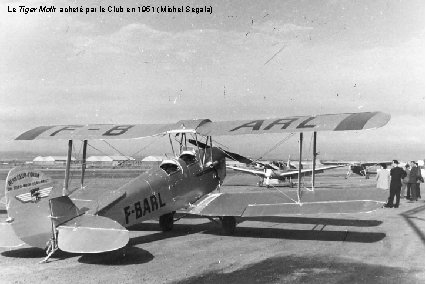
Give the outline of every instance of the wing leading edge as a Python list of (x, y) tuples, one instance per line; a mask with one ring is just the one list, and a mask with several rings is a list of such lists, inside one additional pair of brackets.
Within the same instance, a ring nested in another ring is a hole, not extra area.
[(378, 128), (384, 126), (390, 119), (390, 115), (382, 112), (364, 112), (360, 113), (328, 114), (313, 116), (298, 116), (269, 119), (213, 122), (207, 119), (187, 120), (183, 120), (173, 124), (103, 124), (79, 125), (40, 126), (25, 132), (16, 138), (16, 140), (55, 139), (78, 140), (101, 139), (105, 140), (114, 139), (133, 139), (166, 134), (167, 132), (174, 131), (178, 132), (190, 129), (202, 135), (211, 136), (254, 134), (296, 132), (317, 131), (339, 131), (364, 130)]

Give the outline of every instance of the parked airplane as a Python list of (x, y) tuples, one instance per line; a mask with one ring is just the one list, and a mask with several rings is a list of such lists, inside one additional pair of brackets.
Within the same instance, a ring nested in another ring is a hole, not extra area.
[[(301, 170), (299, 158), (299, 189), (286, 195), (279, 192), (243, 193), (230, 193), (212, 192), (220, 187), (226, 175), (225, 158), (232, 158), (244, 162), (244, 157), (213, 146), (212, 135), (233, 135), (271, 133), (300, 132), (300, 144), (299, 151), (301, 156), (303, 132), (364, 130), (381, 127), (389, 121), (390, 115), (379, 112), (349, 114), (333, 114), (303, 117), (291, 117), (265, 120), (212, 122), (206, 119), (180, 121), (176, 124), (120, 125), (70, 125), (37, 127), (20, 135), (16, 140), (57, 139), (68, 140), (68, 156), (63, 187), (58, 185), (41, 171), (28, 167), (18, 167), (10, 170), (6, 182), (6, 205), (8, 217), (7, 222), (0, 224), (0, 247), (18, 247), (23, 244), (46, 249), (46, 262), (57, 249), (74, 253), (97, 253), (114, 250), (125, 246), (130, 238), (126, 227), (148, 220), (158, 218), (161, 229), (167, 231), (172, 229), (176, 210), (183, 210), (187, 213), (220, 220), (225, 233), (233, 234), (237, 223), (236, 217), (280, 216), (305, 214), (370, 212), (382, 206), (384, 198), (361, 199), (358, 195), (340, 201), (336, 195), (320, 198), (323, 193), (303, 196), (307, 200), (302, 202), (300, 184)], [(87, 139), (131, 139), (158, 135), (168, 135), (175, 157), (162, 162), (160, 166), (144, 173), (117, 189), (97, 191), (83, 187), (84, 180), (87, 143)], [(81, 189), (73, 190), (69, 189), (70, 165), (74, 139), (83, 141)], [(187, 148), (188, 135), (195, 140), (196, 149)], [(199, 144), (201, 137), (205, 137), (205, 143)], [(176, 150), (172, 141), (179, 142)]]
[[(227, 168), (240, 172), (258, 176), (260, 179), (257, 186), (264, 186), (268, 187), (282, 183), (288, 182), (289, 186), (292, 187), (295, 185), (293, 180), (297, 180), (299, 174), (299, 170), (291, 164), (289, 159), (287, 163), (277, 162), (273, 162), (269, 164), (262, 163), (258, 161), (253, 160), (251, 164), (255, 164), (257, 168), (245, 168), (233, 166), (227, 166)], [(342, 165), (335, 165), (331, 166), (315, 168), (314, 173), (322, 173), (326, 170), (328, 170), (344, 166)], [(305, 169), (302, 166), (301, 173), (302, 176), (311, 176), (314, 170), (310, 169)]]
[(392, 161), (372, 161), (368, 162), (350, 161), (319, 161), (324, 165), (333, 165), (348, 166), (348, 171), (345, 177), (345, 179), (346, 179), (351, 176), (352, 173), (362, 176), (363, 176), (367, 179), (369, 179), (370, 175), (373, 175), (377, 173), (377, 167), (381, 166), (381, 164), (386, 164), (386, 166), (390, 166), (392, 163)]

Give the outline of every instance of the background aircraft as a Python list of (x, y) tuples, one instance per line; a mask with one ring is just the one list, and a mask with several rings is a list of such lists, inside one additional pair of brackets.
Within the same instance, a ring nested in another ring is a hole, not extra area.
[(358, 175), (363, 176), (367, 179), (369, 179), (370, 175), (378, 174), (377, 173), (377, 169), (380, 168), (381, 164), (386, 164), (386, 166), (390, 166), (392, 163), (392, 161), (372, 161), (368, 162), (350, 161), (319, 161), (324, 165), (333, 165), (348, 166), (348, 171), (345, 177), (346, 179), (353, 173)]
[[(297, 167), (291, 165), (289, 157), (287, 163), (279, 162), (275, 161), (268, 164), (253, 160), (251, 164), (255, 164), (256, 169), (250, 168), (245, 168), (234, 166), (228, 166), (226, 167), (235, 171), (255, 175), (261, 179), (258, 183), (259, 186), (264, 186), (269, 187), (272, 185), (276, 185), (280, 183), (288, 182), (289, 186), (293, 188), (294, 181), (298, 179), (299, 171)], [(314, 174), (322, 173), (326, 170), (328, 170), (344, 166), (342, 165), (332, 165), (330, 166), (314, 168)], [(300, 175), (305, 176), (311, 176), (313, 172), (312, 168), (308, 169), (301, 167)]]
[[(7, 222), (0, 224), (0, 247), (18, 247), (24, 243), (34, 247), (45, 248), (47, 255), (44, 262), (58, 249), (74, 253), (96, 253), (118, 249), (126, 245), (129, 239), (129, 234), (126, 228), (146, 220), (159, 219), (159, 225), (163, 231), (171, 230), (174, 222), (174, 213), (178, 210), (197, 215), (220, 220), (225, 233), (232, 234), (236, 227), (237, 217), (252, 218), (262, 216), (273, 216), (365, 212), (370, 212), (382, 206), (387, 193), (381, 190), (368, 192), (371, 199), (361, 198), (357, 192), (341, 201), (340, 195), (329, 194), (325, 191), (304, 194), (303, 199), (300, 184), (303, 131), (342, 131), (372, 129), (385, 125), (390, 120), (390, 115), (379, 112), (348, 114), (335, 114), (301, 117), (293, 117), (265, 120), (212, 122), (206, 119), (180, 121), (175, 124), (121, 125), (78, 125), (42, 126), (29, 130), (15, 139), (20, 140), (46, 139), (51, 140), (68, 140), (68, 156), (63, 187), (59, 185), (41, 171), (28, 167), (18, 167), (10, 170), (6, 182), (6, 205), (8, 216)], [(213, 192), (222, 184), (226, 174), (225, 158), (232, 158), (243, 162), (247, 158), (213, 146), (212, 135), (229, 135), (274, 133), (299, 132), (299, 151), (298, 190), (290, 192), (232, 193)], [(163, 161), (160, 166), (143, 173), (117, 189), (101, 189), (97, 191), (84, 186), (87, 143), (88, 139), (133, 139), (155, 135), (168, 136), (175, 157)], [(81, 177), (81, 188), (69, 189), (70, 167), (74, 139), (83, 141)], [(196, 149), (187, 148), (188, 136), (192, 137)], [(200, 143), (199, 138), (205, 138), (205, 143)], [(316, 141), (314, 137), (314, 161)]]

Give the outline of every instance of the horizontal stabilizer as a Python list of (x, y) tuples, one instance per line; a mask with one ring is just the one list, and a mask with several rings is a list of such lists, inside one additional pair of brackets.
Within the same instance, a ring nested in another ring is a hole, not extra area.
[(0, 223), (0, 247), (5, 248), (15, 248), (24, 245), (24, 242), (17, 237), (10, 223)]
[(58, 245), (61, 250), (73, 253), (97, 253), (116, 250), (126, 245), (129, 240), (129, 234), (127, 230), (115, 221), (105, 217), (85, 214), (77, 217), (61, 225), (57, 228), (58, 232)]
[(271, 204), (262, 204), (248, 205), (242, 216), (243, 217), (274, 216), (294, 215), (323, 214), (339, 214), (362, 213), (367, 213), (376, 210), (384, 205), (384, 202), (365, 200), (353, 200), (351, 201), (336, 201), (314, 202), (300, 203), (302, 204), (293, 203)]

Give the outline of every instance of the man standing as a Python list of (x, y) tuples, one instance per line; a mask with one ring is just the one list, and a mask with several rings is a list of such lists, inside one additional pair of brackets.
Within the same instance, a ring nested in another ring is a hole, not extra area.
[[(388, 201), (389, 202), (383, 206), (387, 208), (393, 208), (391, 207), (397, 208), (399, 207), (400, 197), (400, 193), (402, 184), (401, 180), (406, 176), (406, 173), (402, 168), (398, 167), (399, 162), (397, 160), (393, 160), (393, 167), (390, 172), (391, 179), (390, 188), (390, 195)], [(393, 202), (396, 195), (396, 202), (394, 205)]]
[(408, 190), (407, 191), (407, 187), (410, 171), (409, 167), (410, 167), (408, 163), (405, 165), (405, 169), (406, 175), (403, 180), (402, 182), (401, 197), (405, 197), (404, 196), (408, 199), (410, 199), (410, 194)]
[(422, 179), (421, 170), (419, 167), (417, 162), (415, 162), (416, 166), (418, 170), (417, 180), (416, 187), (416, 197), (419, 199), (421, 199), (420, 188), (420, 183)]
[(413, 160), (410, 162), (411, 168), (407, 186), (407, 197), (409, 194), (411, 202), (412, 201), (417, 201), (417, 186), (418, 168)]

